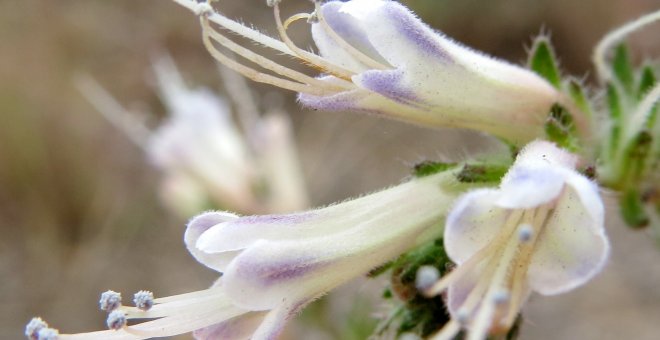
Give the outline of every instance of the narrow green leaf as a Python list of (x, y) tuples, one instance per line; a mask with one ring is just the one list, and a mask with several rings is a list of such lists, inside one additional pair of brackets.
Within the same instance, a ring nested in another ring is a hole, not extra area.
[(554, 86), (559, 89), (561, 88), (561, 77), (555, 55), (552, 47), (549, 41), (546, 37), (538, 37), (535, 41), (530, 54), (529, 64), (529, 68), (544, 78)]
[(577, 105), (578, 109), (589, 117), (593, 117), (593, 112), (589, 101), (581, 84), (577, 80), (571, 79), (568, 84), (568, 90), (570, 95), (573, 100), (573, 102)]
[(577, 132), (571, 114), (559, 104), (555, 104), (551, 109), (549, 117), (548, 117), (544, 126), (546, 135), (548, 139), (554, 142), (561, 147), (569, 150), (570, 151), (576, 151), (578, 146), (578, 141), (576, 136)]
[(508, 170), (509, 166), (488, 164), (466, 164), (456, 176), (459, 181), (465, 183), (499, 183)]
[(644, 209), (644, 203), (640, 194), (635, 190), (629, 190), (622, 195), (620, 202), (620, 208), (623, 219), (628, 226), (632, 228), (642, 228), (647, 226), (650, 222), (649, 218)]
[(637, 96), (639, 100), (656, 84), (657, 80), (656, 76), (655, 76), (653, 68), (647, 65), (643, 67), (638, 87)]
[(608, 84), (607, 91), (607, 103), (609, 111), (611, 128), (610, 129), (610, 136), (608, 148), (609, 148), (609, 154), (614, 155), (618, 147), (621, 136), (623, 110), (621, 102), (620, 96), (617, 90), (612, 84)]
[(623, 167), (623, 181), (628, 186), (636, 186), (643, 178), (647, 172), (647, 168), (650, 164), (649, 159), (651, 155), (651, 151), (653, 140), (653, 136), (649, 131), (643, 130), (636, 135), (626, 147), (621, 166)]
[(634, 73), (633, 68), (631, 63), (627, 47), (623, 44), (617, 45), (612, 63), (612, 66), (615, 77), (622, 86), (626, 93), (630, 95), (634, 95), (634, 84), (635, 86)]
[(413, 170), (413, 175), (416, 177), (423, 177), (431, 175), (451, 169), (458, 165), (455, 163), (449, 163), (429, 161), (425, 161), (414, 165)]

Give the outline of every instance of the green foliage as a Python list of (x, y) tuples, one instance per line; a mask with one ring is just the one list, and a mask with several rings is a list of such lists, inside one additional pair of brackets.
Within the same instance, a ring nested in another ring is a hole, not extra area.
[(425, 338), (438, 330), (450, 319), (441, 297), (427, 298), (421, 295), (415, 286), (416, 273), (421, 266), (428, 265), (436, 267), (443, 276), (450, 269), (451, 263), (444, 249), (443, 240), (439, 239), (401, 256), (393, 263), (391, 281), (391, 290), (403, 303), (403, 307), (398, 316), (398, 323), (397, 334), (412, 332)]
[(637, 90), (637, 98), (640, 99), (655, 85), (657, 81), (657, 77), (655, 75), (653, 68), (648, 65), (642, 68), (639, 84)]
[(577, 131), (571, 114), (565, 108), (558, 104), (554, 104), (544, 126), (547, 138), (561, 147), (574, 152), (578, 150)]
[(646, 214), (642, 197), (636, 190), (629, 190), (622, 195), (620, 202), (620, 208), (622, 216), (627, 225), (633, 228), (641, 228), (645, 227), (650, 223), (649, 218)]
[(561, 77), (555, 55), (552, 47), (549, 41), (546, 37), (538, 37), (535, 41), (530, 54), (529, 64), (529, 68), (552, 84), (555, 88), (560, 89), (561, 87)]
[(626, 94), (631, 95), (634, 93), (635, 80), (633, 66), (632, 66), (627, 48), (625, 44), (619, 44), (615, 50), (614, 57), (612, 61), (612, 67), (614, 74), (615, 78), (622, 87), (626, 93)]
[(589, 116), (589, 117), (593, 116), (591, 105), (588, 98), (585, 93), (584, 89), (580, 83), (574, 79), (571, 79), (568, 83), (568, 91), (573, 101), (581, 112)]
[(489, 164), (465, 164), (461, 170), (456, 176), (459, 181), (465, 183), (491, 183), (498, 184), (509, 168), (509, 165)]
[(457, 163), (449, 163), (430, 161), (425, 161), (414, 165), (413, 170), (413, 175), (419, 178), (431, 175), (449, 170), (457, 166)]
[(610, 136), (608, 148), (609, 148), (609, 154), (614, 154), (619, 146), (619, 141), (621, 137), (623, 109), (619, 92), (617, 90), (612, 84), (608, 84), (607, 89), (607, 105), (610, 116)]

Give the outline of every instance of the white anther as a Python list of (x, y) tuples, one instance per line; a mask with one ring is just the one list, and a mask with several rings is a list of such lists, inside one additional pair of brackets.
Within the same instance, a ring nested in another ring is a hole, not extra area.
[(38, 334), (41, 329), (48, 328), (48, 324), (42, 319), (38, 317), (35, 317), (30, 320), (30, 322), (26, 325), (25, 330), (25, 334), (29, 340), (38, 340), (39, 338)]
[(121, 300), (121, 294), (111, 290), (107, 290), (109, 291), (103, 292), (99, 301), (99, 306), (102, 311), (110, 312), (118, 308), (122, 305)]
[(127, 320), (125, 312), (120, 310), (113, 310), (108, 316), (106, 323), (109, 329), (116, 330), (122, 329), (127, 323)]
[(41, 328), (43, 329), (39, 330), (37, 339), (40, 340), (55, 340), (57, 339), (59, 335), (59, 331), (57, 329), (51, 328)]
[(511, 296), (509, 292), (505, 290), (503, 290), (496, 292), (493, 296), (493, 302), (496, 304), (503, 304), (509, 301), (510, 297)]
[(532, 239), (534, 232), (533, 227), (528, 224), (524, 224), (519, 227), (518, 232), (518, 236), (520, 241), (523, 242), (528, 242)]
[(437, 282), (440, 276), (439, 270), (432, 266), (426, 265), (422, 266), (417, 270), (415, 284), (417, 289), (421, 291), (425, 291), (431, 287), (432, 287), (435, 282)]
[(457, 312), (456, 319), (460, 324), (464, 325), (468, 323), (469, 321), (470, 316), (470, 312), (467, 310), (463, 308), (460, 308)]
[(274, 6), (279, 4), (282, 1), (280, 0), (266, 0), (266, 2), (267, 6), (271, 7), (275, 7)]
[(198, 3), (196, 7), (194, 9), (194, 13), (199, 16), (213, 14), (214, 12), (213, 7), (207, 2), (201, 2), (203, 3)]
[(145, 311), (150, 310), (154, 303), (154, 297), (152, 292), (144, 290), (143, 290), (136, 293), (135, 293), (133, 301), (138, 309)]

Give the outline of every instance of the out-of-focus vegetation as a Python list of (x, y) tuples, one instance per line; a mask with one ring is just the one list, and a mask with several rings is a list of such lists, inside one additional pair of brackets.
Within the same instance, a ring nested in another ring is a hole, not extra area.
[[(0, 1), (0, 238), (0, 339), (19, 338), (28, 319), (36, 314), (45, 318), (51, 325), (71, 332), (103, 328), (104, 313), (95, 311), (99, 293), (109, 288), (124, 292), (126, 302), (137, 289), (152, 289), (157, 296), (206, 287), (216, 275), (195, 263), (182, 246), (183, 221), (167, 211), (157, 199), (158, 172), (150, 167), (140, 150), (98, 115), (75, 89), (72, 79), (77, 72), (91, 73), (122, 102), (158, 117), (164, 112), (152, 88), (148, 86), (151, 58), (164, 50), (170, 51), (190, 83), (206, 84), (221, 91), (214, 64), (202, 46), (196, 19), (169, 1), (145, 0), (49, 1)], [(282, 93), (284, 102), (294, 121), (306, 178), (314, 205), (320, 205), (392, 184), (407, 176), (409, 165), (427, 158), (459, 158), (484, 146), (487, 138), (456, 139), (461, 134), (454, 131), (430, 131), (374, 118), (343, 114), (301, 111), (294, 103), (294, 94)], [(596, 41), (609, 29), (660, 6), (658, 0), (512, 1), (491, 1), (403, 0), (426, 22), (467, 45), (515, 62), (523, 62), (530, 37), (542, 30), (550, 32), (565, 71), (581, 76), (589, 73), (591, 51)], [(555, 339), (580, 335), (585, 338), (649, 338), (660, 331), (656, 321), (660, 319), (658, 252), (644, 235), (617, 232), (617, 225), (612, 225), (614, 256), (610, 270), (588, 287), (536, 306), (532, 303), (523, 337)], [(263, 0), (222, 1), (220, 6), (229, 17), (239, 17), (273, 33), (272, 15)], [(295, 325), (290, 333), (307, 332), (320, 320), (349, 325), (341, 317), (371, 309), (325, 302), (332, 307), (312, 309), (333, 314), (304, 316), (305, 325)], [(638, 60), (648, 55), (660, 56), (657, 25), (646, 32), (635, 34), (631, 42)], [(311, 9), (308, 0), (286, 0), (284, 8), (292, 13)], [(354, 333), (323, 329), (324, 338), (347, 338), (365, 331), (357, 327)], [(379, 296), (379, 290), (358, 288), (341, 293)], [(293, 32), (301, 46), (307, 46), (305, 32)], [(275, 93), (275, 89), (255, 84), (261, 94)]]

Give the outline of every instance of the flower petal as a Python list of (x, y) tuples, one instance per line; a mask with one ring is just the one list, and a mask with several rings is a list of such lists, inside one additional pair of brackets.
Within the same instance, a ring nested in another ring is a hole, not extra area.
[[(348, 3), (334, 1), (326, 3), (322, 6), (322, 13), (329, 26), (346, 42), (364, 54), (380, 62), (386, 63), (383, 59), (376, 51), (369, 41), (364, 28), (359, 20), (342, 10), (346, 8)], [(334, 39), (329, 36), (320, 24), (312, 24), (312, 34), (314, 41), (322, 56), (334, 62), (355, 72), (365, 71), (369, 68), (356, 59), (339, 45)]]
[(531, 167), (520, 165), (513, 165), (501, 183), (500, 192), (500, 197), (497, 201), (497, 205), (504, 208), (515, 209), (523, 209), (532, 208), (548, 202), (558, 197), (564, 187), (566, 173), (546, 165), (542, 167)]
[[(609, 243), (604, 231), (602, 215), (602, 202), (598, 196), (595, 186), (586, 186), (583, 182), (581, 186), (567, 186), (559, 199), (544, 228), (540, 235), (531, 260), (528, 275), (531, 288), (541, 294), (550, 295), (562, 293), (570, 290), (585, 283), (601, 271), (605, 264), (609, 253)], [(580, 192), (588, 189), (591, 193)], [(583, 201), (582, 198), (588, 198), (590, 201)]]
[(467, 260), (478, 251), (488, 244), (500, 232), (499, 228), (503, 225), (509, 213), (506, 209), (499, 208), (493, 204), (501, 196), (497, 190), (489, 189), (479, 189), (466, 194), (459, 199), (455, 204), (447, 218), (444, 235), (444, 243), (446, 252), (455, 263), (460, 264)]
[(298, 314), (302, 308), (308, 304), (312, 300), (300, 301), (293, 301), (284, 299), (280, 305), (266, 314), (264, 320), (254, 333), (251, 339), (254, 340), (276, 340), (283, 330), (287, 322)]
[(253, 337), (253, 333), (258, 329), (268, 312), (250, 312), (248, 313), (211, 326), (196, 330), (193, 333), (194, 338), (198, 340), (206, 340), (227, 339), (238, 340), (249, 339)]
[(200, 251), (195, 245), (202, 234), (209, 229), (218, 224), (233, 220), (238, 219), (238, 216), (227, 212), (207, 212), (193, 218), (188, 224), (184, 236), (184, 241), (188, 250), (197, 261), (212, 269), (219, 271), (223, 271), (227, 264), (234, 258), (237, 253), (233, 252), (221, 254), (211, 254)]

